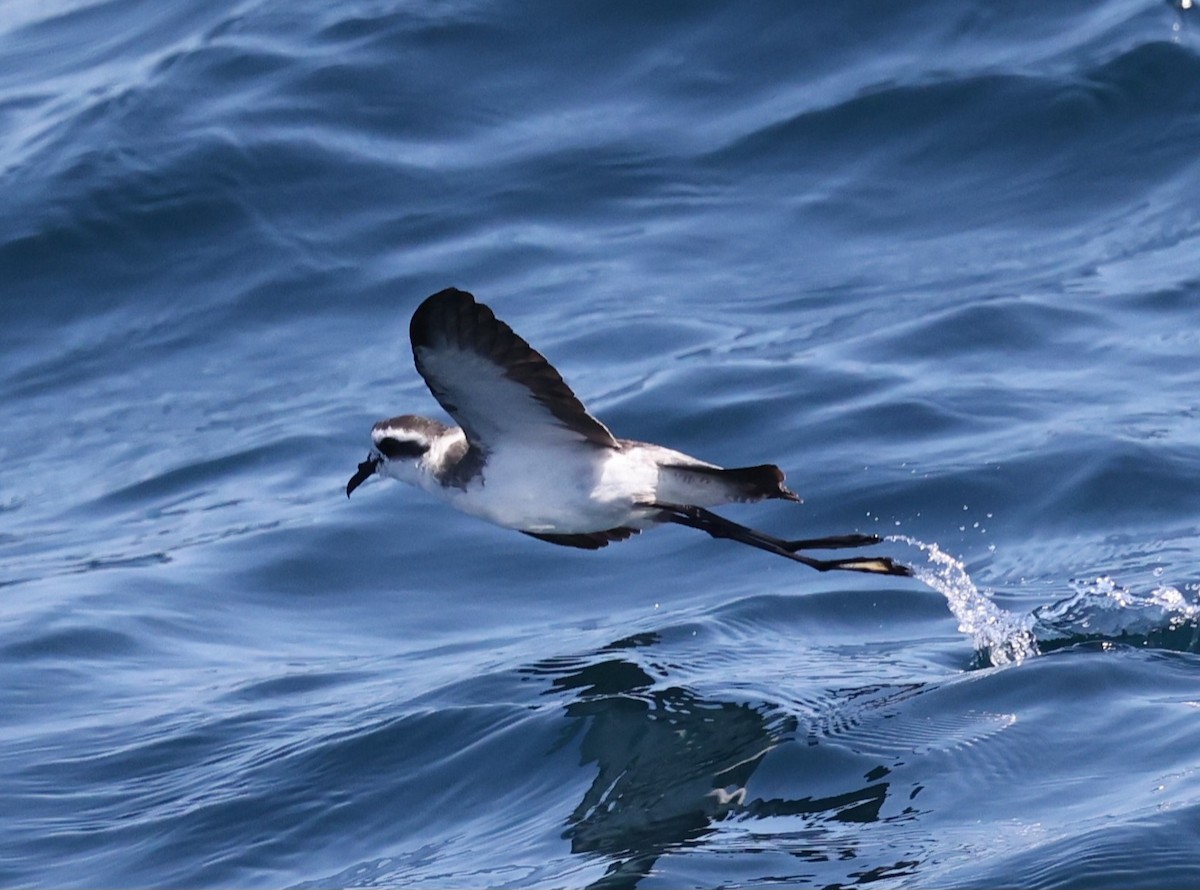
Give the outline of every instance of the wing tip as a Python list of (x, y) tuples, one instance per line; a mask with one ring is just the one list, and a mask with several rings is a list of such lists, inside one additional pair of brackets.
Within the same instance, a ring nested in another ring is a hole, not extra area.
[(556, 545), (588, 550), (595, 550), (607, 547), (610, 543), (627, 540), (631, 537), (640, 533), (639, 529), (628, 527), (618, 527), (589, 533), (569, 533), (563, 534), (543, 533), (521, 530), (524, 535)]
[(410, 324), (410, 339), (414, 347), (433, 344), (435, 332), (447, 330), (445, 321), (450, 318), (461, 319), (464, 312), (477, 307), (486, 311), (487, 307), (477, 302), (473, 294), (455, 287), (447, 287), (425, 298), (414, 312)]

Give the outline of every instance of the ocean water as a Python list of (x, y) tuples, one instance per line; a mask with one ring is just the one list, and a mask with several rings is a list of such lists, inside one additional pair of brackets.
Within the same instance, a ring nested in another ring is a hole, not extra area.
[[(1200, 134), (1200, 20), (1183, 0), (741, 4), (8, 0), (0, 9), (0, 886), (27, 887), (741, 887), (1159, 887), (1200, 885)], [(343, 496), (374, 420), (404, 412), (442, 414), (411, 365), (407, 320), (423, 297), (451, 284), (472, 291), (549, 357), (592, 410), (620, 436), (656, 441), (725, 465), (777, 462), (806, 501), (729, 507), (731, 518), (789, 537), (873, 531), (916, 578), (825, 574), (675, 526), (593, 553), (557, 548), (452, 512), (415, 490), (379, 481)]]

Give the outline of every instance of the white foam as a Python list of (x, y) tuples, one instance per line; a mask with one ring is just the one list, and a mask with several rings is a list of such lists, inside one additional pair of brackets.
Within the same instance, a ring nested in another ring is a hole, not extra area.
[[(1159, 632), (1170, 632), (1188, 625), (1198, 626), (1196, 635), (1200, 635), (1200, 604), (1191, 600), (1177, 588), (1166, 585), (1157, 586), (1148, 593), (1141, 593), (1128, 589), (1106, 574), (1091, 579), (1072, 582), (1075, 595), (1034, 610), (1035, 627), (1044, 641), (1076, 636), (1086, 638), (1102, 637), (1114, 639), (1149, 635)], [(1188, 647), (1191, 652), (1197, 643)]]

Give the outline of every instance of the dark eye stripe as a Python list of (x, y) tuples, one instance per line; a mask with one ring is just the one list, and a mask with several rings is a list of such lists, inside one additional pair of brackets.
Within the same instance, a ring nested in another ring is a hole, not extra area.
[(388, 458), (415, 457), (422, 455), (428, 450), (428, 446), (418, 442), (410, 440), (401, 441), (391, 437), (387, 437), (380, 440), (376, 445), (377, 449)]

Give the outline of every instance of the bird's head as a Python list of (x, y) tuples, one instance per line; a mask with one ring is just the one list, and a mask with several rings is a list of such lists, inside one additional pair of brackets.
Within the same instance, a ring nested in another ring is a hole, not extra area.
[(415, 484), (421, 471), (421, 463), (437, 438), (447, 429), (444, 425), (431, 419), (412, 415), (404, 415), (375, 423), (371, 431), (372, 447), (366, 459), (358, 465), (358, 469), (346, 486), (347, 497), (362, 483), (377, 473)]

